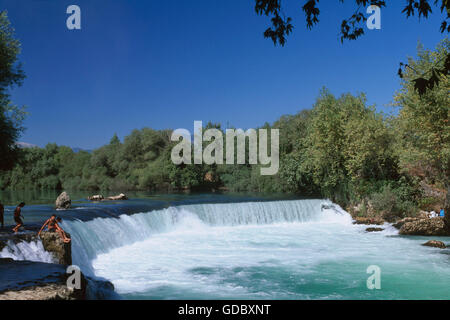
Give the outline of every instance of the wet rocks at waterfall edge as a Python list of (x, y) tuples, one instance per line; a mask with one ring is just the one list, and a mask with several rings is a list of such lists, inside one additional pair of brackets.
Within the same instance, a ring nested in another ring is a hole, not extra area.
[[(71, 243), (64, 243), (57, 233), (49, 232), (42, 232), (40, 239), (45, 250), (51, 253), (54, 259), (55, 263), (49, 263), (26, 261), (19, 261), (8, 258), (0, 258), (0, 300), (84, 300), (88, 298), (108, 298), (108, 294), (113, 294), (114, 287), (110, 282), (91, 279), (80, 273), (81, 278), (79, 290), (67, 286), (67, 280), (71, 273), (67, 273), (67, 266), (72, 265)], [(37, 227), (18, 234), (13, 234), (8, 231), (0, 231), (0, 251), (12, 244), (17, 244), (21, 242), (28, 242), (39, 241), (37, 234)], [(66, 234), (69, 238), (71, 234)]]

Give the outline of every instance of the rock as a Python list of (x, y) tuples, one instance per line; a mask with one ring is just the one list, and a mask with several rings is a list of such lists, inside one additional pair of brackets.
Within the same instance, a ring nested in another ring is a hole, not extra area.
[(402, 229), (401, 228), (405, 223), (419, 220), (419, 218), (407, 217), (409, 218), (405, 218), (400, 220), (393, 224), (393, 228), (394, 227), (398, 229)]
[(360, 217), (356, 217), (354, 220), (354, 224), (365, 225), (382, 225), (384, 224), (384, 220), (380, 218), (376, 218)]
[(440, 218), (424, 219), (416, 219), (412, 221), (406, 222), (401, 226), (399, 233), (402, 235), (410, 235), (433, 236), (450, 236), (450, 232), (446, 229), (443, 218), (439, 217)]
[(115, 290), (114, 286), (111, 282), (103, 280), (95, 279), (91, 278), (87, 278), (88, 285), (87, 286), (87, 299), (92, 300), (115, 300), (120, 299), (120, 296), (113, 291)]
[(46, 284), (42, 286), (35, 286), (19, 290), (13, 290), (5, 292), (0, 294), (0, 300), (85, 300), (85, 295), (83, 292), (86, 290), (76, 290), (69, 288), (64, 284)]
[(107, 198), (107, 200), (115, 201), (122, 200), (128, 200), (128, 197), (124, 194), (122, 193), (116, 196), (112, 196)]
[(64, 192), (60, 194), (56, 200), (55, 204), (57, 209), (66, 209), (70, 208), (71, 204), (71, 200), (68, 194), (64, 190)]
[(0, 300), (82, 300), (86, 299), (87, 287), (87, 280), (81, 272), (80, 289), (67, 288), (67, 280), (70, 274), (67, 274), (65, 266), (38, 262), (24, 261), (16, 261), (9, 259), (0, 259)]
[(93, 201), (100, 201), (104, 200), (104, 199), (103, 195), (95, 195), (88, 197), (88, 200)]
[(446, 247), (445, 243), (444, 243), (441, 241), (432, 240), (427, 242), (421, 245), (426, 246), (438, 248), (445, 249)]
[[(40, 237), (45, 250), (52, 253), (59, 264), (66, 265), (72, 265), (71, 246), (71, 242), (67, 243), (64, 243), (59, 234), (55, 232), (42, 232)], [(70, 238), (70, 234), (66, 233), (67, 237)]]
[(366, 232), (380, 232), (384, 230), (384, 228), (368, 228), (367, 227)]
[(103, 197), (103, 195), (95, 195), (88, 197), (88, 200), (93, 201), (102, 201), (107, 200), (111, 201), (128, 200), (128, 198), (125, 194), (121, 193), (121, 194), (115, 196), (111, 196), (106, 198)]
[(422, 219), (429, 218), (430, 218), (430, 212), (425, 211), (421, 210), (420, 211), (418, 215), (418, 218)]

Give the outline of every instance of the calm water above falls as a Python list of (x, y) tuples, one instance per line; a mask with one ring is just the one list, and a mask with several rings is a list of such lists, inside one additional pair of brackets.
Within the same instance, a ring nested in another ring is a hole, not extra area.
[[(79, 205), (78, 215), (91, 215), (83, 220), (73, 214), (64, 222), (64, 226), (73, 236), (73, 260), (87, 273), (111, 280), (122, 297), (133, 299), (450, 299), (450, 249), (442, 250), (420, 246), (428, 239), (423, 237), (401, 237), (389, 226), (382, 233), (365, 233), (366, 226), (353, 225), (348, 214), (326, 200), (289, 200), (257, 202), (247, 198), (218, 199), (205, 197), (205, 202), (234, 202), (230, 203), (198, 204), (202, 200), (172, 202), (168, 205), (130, 215), (131, 211), (140, 212), (135, 206), (152, 207), (157, 199), (143, 199), (119, 205), (117, 217), (99, 214), (97, 207)], [(381, 290), (367, 290), (367, 268), (372, 265), (381, 267)], [(108, 205), (108, 213), (115, 205)], [(440, 238), (445, 242), (449, 243), (449, 238)], [(39, 250), (38, 245), (29, 250)], [(120, 215), (121, 210), (128, 214)]]

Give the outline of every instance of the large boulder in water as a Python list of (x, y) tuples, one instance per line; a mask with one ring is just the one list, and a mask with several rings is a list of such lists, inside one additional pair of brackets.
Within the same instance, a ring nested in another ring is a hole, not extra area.
[(438, 248), (445, 249), (446, 247), (445, 243), (441, 242), (443, 241), (432, 240), (430, 241), (429, 241), (423, 244), (423, 246), (435, 247)]
[(66, 209), (70, 208), (71, 204), (71, 200), (70, 197), (67, 192), (64, 191), (64, 192), (59, 195), (55, 202), (55, 205), (57, 209)]
[[(58, 263), (64, 265), (72, 265), (71, 242), (65, 244), (64, 242), (59, 234), (55, 232), (42, 232), (40, 236), (44, 249), (49, 252), (53, 254)], [(66, 237), (70, 238), (70, 234), (66, 233)]]
[(449, 232), (445, 226), (444, 219), (440, 217), (436, 218), (417, 219), (404, 223), (401, 227), (399, 233), (402, 235), (410, 235), (431, 236), (450, 236)]

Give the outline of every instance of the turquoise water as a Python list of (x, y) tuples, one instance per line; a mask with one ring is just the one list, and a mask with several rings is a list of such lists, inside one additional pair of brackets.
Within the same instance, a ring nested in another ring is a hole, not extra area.
[[(450, 257), (448, 251), (420, 246), (427, 238), (398, 237), (396, 230), (388, 225), (383, 233), (367, 233), (364, 226), (353, 225), (350, 216), (336, 206), (332, 209), (323, 209), (323, 204), (331, 204), (322, 200), (287, 201), (180, 206), (152, 212), (123, 217), (118, 220), (91, 221), (81, 227), (94, 231), (101, 224), (101, 230), (115, 230), (115, 236), (110, 238), (102, 232), (96, 234), (105, 241), (98, 247), (89, 250), (93, 255), (76, 258), (79, 262), (89, 260), (94, 273), (113, 282), (118, 293), (128, 299), (450, 299)], [(367, 267), (377, 265), (381, 271), (381, 290), (371, 290), (367, 289)], [(81, 225), (72, 225), (75, 234)], [(85, 242), (84, 248), (92, 246)]]
[[(249, 197), (206, 195), (189, 196), (183, 195), (136, 199), (127, 203), (105, 204), (100, 205), (82, 203), (72, 212), (66, 212), (67, 217), (63, 226), (73, 237), (73, 260), (85, 273), (111, 281), (120, 295), (126, 299), (450, 299), (450, 251), (420, 246), (431, 237), (402, 237), (388, 224), (381, 233), (367, 233), (364, 226), (353, 225), (350, 216), (336, 205), (326, 200), (284, 200), (270, 201)], [(381, 289), (370, 290), (367, 285), (369, 266), (379, 266)], [(449, 238), (433, 238), (450, 244)]]

